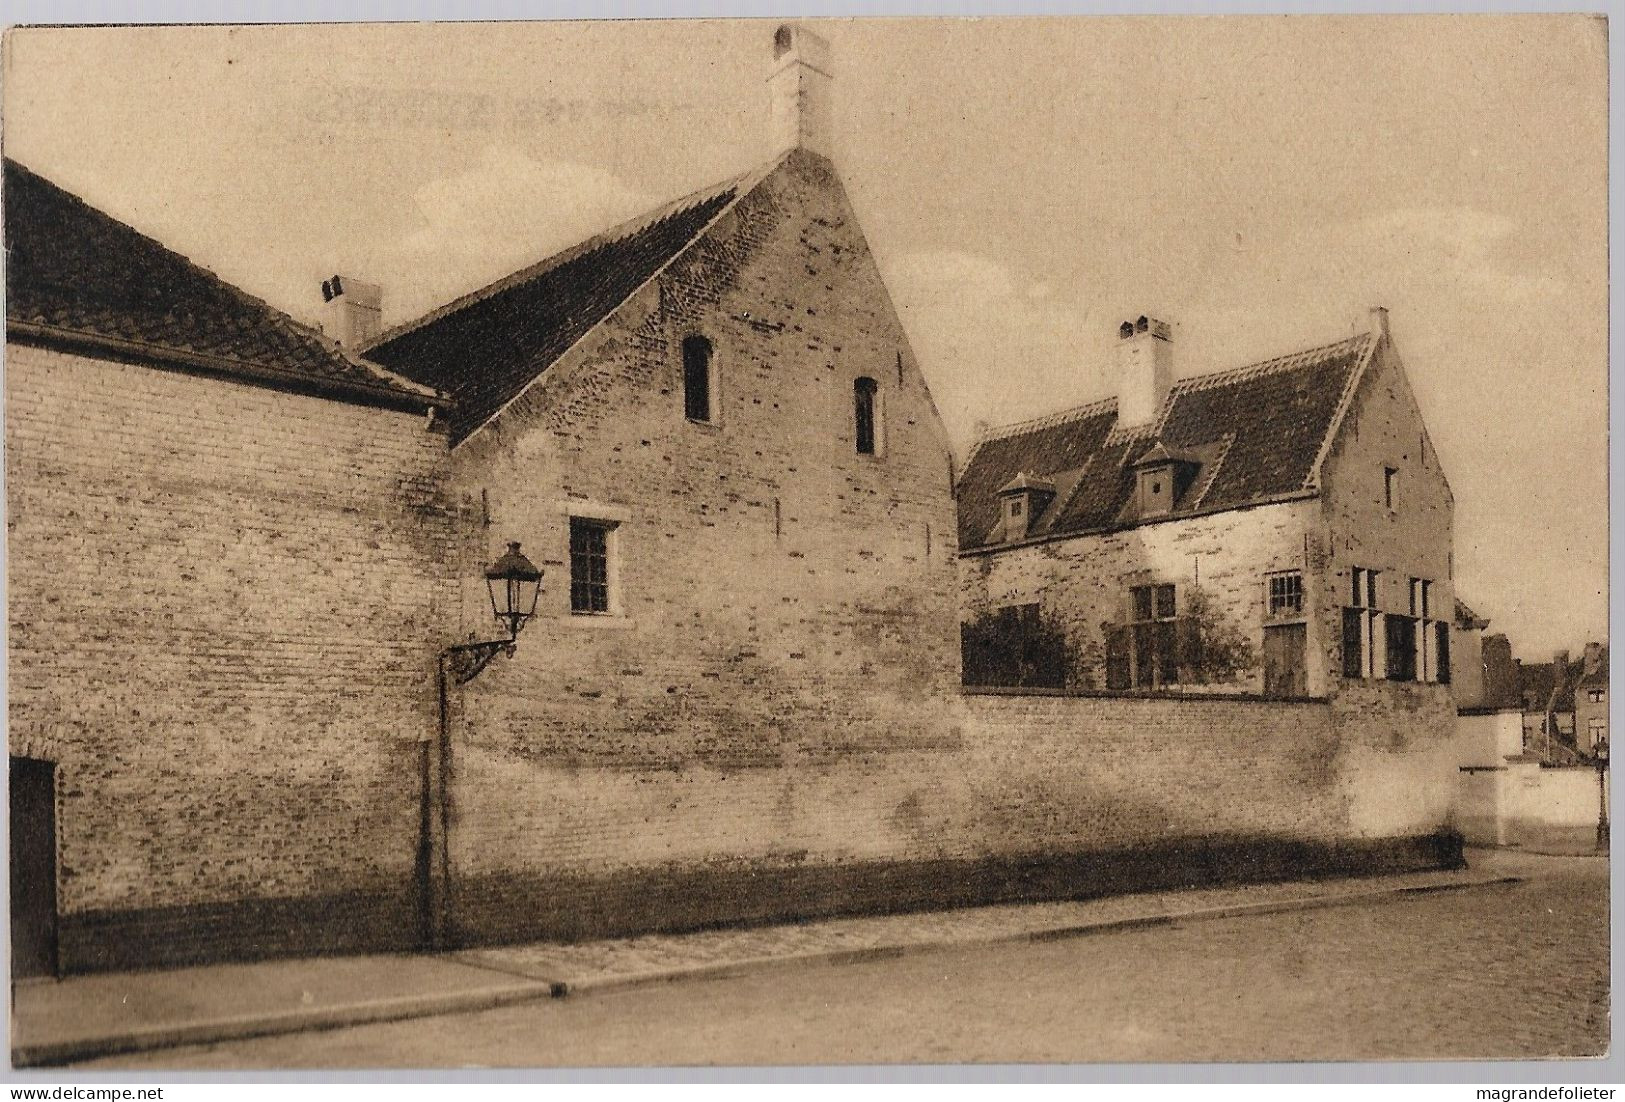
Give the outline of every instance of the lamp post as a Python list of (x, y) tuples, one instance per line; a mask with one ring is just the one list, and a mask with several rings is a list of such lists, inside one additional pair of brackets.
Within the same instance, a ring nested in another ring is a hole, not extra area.
[(450, 728), (450, 685), (462, 686), (476, 677), (498, 654), (515, 654), (517, 635), (534, 615), (544, 572), (522, 554), (519, 542), (509, 542), (506, 551), (484, 571), (493, 616), (506, 630), (506, 637), (450, 645), (438, 657), (439, 730), (431, 758), (430, 743), (424, 742), (421, 764), (420, 836), (416, 863), (421, 925), (420, 938), (426, 945), (439, 949), (448, 947), (451, 940), (451, 871), (449, 854)]
[(1599, 779), (1599, 815), (1597, 827), (1596, 847), (1600, 850), (1608, 850), (1610, 843), (1610, 824), (1608, 814), (1608, 786), (1609, 748), (1607, 739), (1604, 737), (1599, 739), (1594, 749), (1594, 763)]

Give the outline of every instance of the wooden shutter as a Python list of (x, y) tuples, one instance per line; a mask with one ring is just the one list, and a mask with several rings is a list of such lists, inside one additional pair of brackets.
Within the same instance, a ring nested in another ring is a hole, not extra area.
[(1358, 608), (1343, 608), (1342, 613), (1342, 643), (1343, 677), (1357, 679), (1361, 677), (1363, 672), (1362, 654), (1364, 613)]
[(1131, 688), (1131, 675), (1129, 650), (1130, 640), (1129, 628), (1122, 624), (1112, 624), (1105, 627), (1106, 657), (1106, 681), (1108, 690), (1127, 690)]

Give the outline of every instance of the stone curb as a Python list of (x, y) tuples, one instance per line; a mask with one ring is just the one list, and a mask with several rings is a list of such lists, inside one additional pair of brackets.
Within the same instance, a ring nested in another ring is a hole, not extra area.
[(357, 1025), (396, 1021), (497, 1008), (555, 997), (563, 993), (559, 985), (533, 981), (448, 994), (406, 996), (349, 1004), (262, 1014), (253, 1014), (132, 1030), (120, 1033), (14, 1046), (10, 1052), (13, 1068), (56, 1066), (105, 1056), (260, 1037), (337, 1029)]
[(549, 999), (694, 979), (721, 978), (816, 962), (838, 965), (901, 957), (912, 953), (1009, 943), (1049, 941), (1202, 920), (1334, 907), (1384, 897), (1452, 891), (1523, 882), (1522, 876), (1498, 876), (1456, 883), (1390, 886), (1362, 891), (1230, 905), (956, 939), (921, 940), (917, 942), (751, 958), (565, 981), (531, 977), (514, 984), (449, 994), (408, 996), (337, 1006), (240, 1016), (134, 1030), (121, 1033), (12, 1047), (11, 1058), (14, 1068), (56, 1066), (111, 1055), (479, 1011)]

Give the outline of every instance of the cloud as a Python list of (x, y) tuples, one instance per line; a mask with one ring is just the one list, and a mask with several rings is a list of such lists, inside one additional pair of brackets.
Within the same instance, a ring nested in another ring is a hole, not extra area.
[(980, 419), (999, 425), (1097, 397), (1101, 375), (1085, 364), (1080, 345), (1090, 312), (1076, 291), (1049, 281), (1031, 281), (1011, 266), (990, 256), (965, 250), (941, 249), (905, 253), (886, 265), (887, 280), (941, 410), (957, 453), (962, 457)]
[(1508, 217), (1468, 207), (1401, 208), (1355, 222), (1345, 231), (1356, 251), (1370, 262), (1391, 266), (1414, 276), (1450, 280), (1472, 291), (1511, 303), (1561, 296), (1565, 290), (1564, 282), (1551, 272), (1541, 270), (1536, 250), (1523, 251), (1519, 224)]
[(430, 304), (510, 273), (654, 207), (658, 201), (599, 167), (562, 160), (539, 161), (510, 146), (490, 145), (466, 170), (423, 183), (413, 194), (420, 225), (399, 242), (393, 262), (427, 276), (411, 282), (422, 285), (422, 295)]

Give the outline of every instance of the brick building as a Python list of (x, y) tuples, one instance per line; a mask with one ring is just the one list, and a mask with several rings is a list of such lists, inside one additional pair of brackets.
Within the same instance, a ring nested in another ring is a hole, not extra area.
[[(816, 914), (1098, 893), (1115, 888), (1440, 861), (1425, 729), (1440, 687), (1358, 681), (1328, 700), (1316, 661), (1294, 701), (960, 695), (960, 554), (950, 450), (930, 394), (834, 167), (829, 55), (815, 34), (785, 26), (773, 33), (768, 97), (780, 153), (767, 163), (595, 237), (416, 320), (380, 333), (384, 289), (342, 276), (324, 285), (330, 341), (16, 166), (7, 165), (7, 402), (13, 839), (26, 839), (32, 906), (13, 931), (37, 930), (38, 967), (74, 970), (256, 955), (601, 934)], [(1295, 492), (1190, 519), (1248, 518), (1282, 574), (1298, 565), (1303, 645), (1333, 661), (1343, 615), (1330, 590), (1334, 559), (1364, 570), (1354, 617), (1401, 616), (1390, 575), (1430, 580), (1424, 601), (1448, 607), (1448, 538), (1417, 550), (1400, 534), (1361, 530), (1370, 454), (1393, 454), (1408, 508), (1389, 514), (1393, 528), (1448, 524), (1449, 504), (1384, 335), (1328, 351), (1362, 398), (1329, 441), (1315, 468), (1337, 473), (1338, 496)], [(545, 571), (539, 608), (514, 649), (462, 686), (443, 675), (448, 645), (495, 634), (481, 569), (513, 540)], [(1207, 463), (1206, 501), (1247, 491), (1212, 474), (1245, 434), (1232, 441), (1164, 435), (1168, 470)], [(1294, 518), (1317, 510), (1319, 540), (1293, 560)], [(1055, 468), (1035, 471), (1022, 492), (1070, 499)], [(1245, 584), (1195, 548), (1220, 592)], [(1047, 545), (1037, 533), (1000, 544), (1012, 556)], [(1290, 415), (1307, 401), (1291, 384), (1273, 394)], [(1348, 738), (1352, 712), (1376, 718)]]
[(464, 937), (627, 929), (771, 905), (783, 877), (811, 856), (835, 863), (892, 842), (891, 805), (876, 781), (902, 753), (952, 744), (957, 661), (950, 447), (918, 365), (829, 157), (829, 59), (820, 38), (788, 27), (776, 37), (769, 90), (782, 153), (767, 164), (623, 225), (368, 342), (367, 357), (455, 397), (450, 475), (459, 493), (483, 502), (484, 522), (467, 547), (464, 619), (471, 629), (490, 617), (476, 565), (516, 538), (553, 579), (516, 655), (468, 685), (456, 703), (454, 824), (448, 844), (459, 887), (452, 923)]
[(1406, 687), (1407, 699), (1437, 707), (1448, 701), (1450, 629), (1453, 615), (1450, 493), (1388, 331), (1386, 311), (1376, 310), (1367, 334), (1232, 371), (1173, 382), (1171, 329), (1145, 317), (1121, 327), (1118, 397), (986, 434), (977, 444), (960, 479), (960, 540), (967, 612), (973, 617), (1023, 605), (1059, 625), (1067, 640), (1066, 684), (1108, 690), (1244, 690), (1270, 697), (1328, 697), (1353, 686)]
[(984, 627), (1019, 619), (1037, 625), (1061, 667), (1049, 675), (1073, 691), (1224, 694), (1328, 701), (1343, 754), (1382, 746), (1407, 747), (1415, 772), (1392, 787), (1424, 820), (1448, 804), (1450, 791), (1452, 564), (1452, 498), (1390, 334), (1386, 311), (1377, 309), (1365, 334), (1240, 369), (1174, 382), (1172, 329), (1147, 317), (1120, 327), (1117, 397), (985, 434), (976, 444), (958, 483), (967, 680), (986, 668), (974, 648), (1009, 634)]
[(414, 944), (420, 740), (434, 723), (436, 630), (446, 598), (437, 566), (450, 535), (440, 495), (447, 438), (428, 427), (435, 392), (345, 354), (320, 336), (9, 160), (4, 173), (7, 311), (5, 377), (13, 965), (22, 973), (317, 948)]

